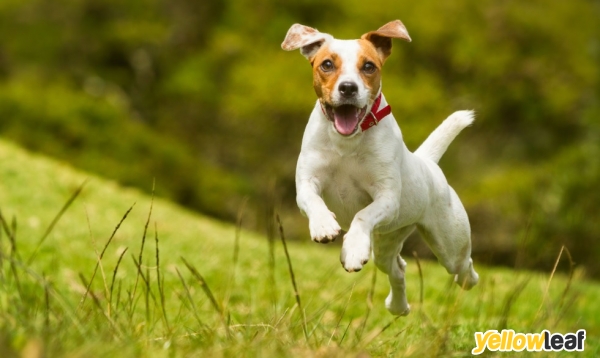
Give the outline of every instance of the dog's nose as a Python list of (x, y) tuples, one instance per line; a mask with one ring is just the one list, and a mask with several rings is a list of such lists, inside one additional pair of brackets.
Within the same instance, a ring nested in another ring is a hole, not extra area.
[(347, 81), (339, 84), (338, 90), (342, 95), (343, 96), (347, 98), (353, 97), (357, 94), (358, 90), (358, 87), (356, 83)]

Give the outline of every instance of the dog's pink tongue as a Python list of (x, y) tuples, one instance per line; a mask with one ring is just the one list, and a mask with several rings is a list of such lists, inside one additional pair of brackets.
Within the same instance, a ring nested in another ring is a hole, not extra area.
[(358, 123), (359, 119), (357, 114), (356, 107), (349, 105), (343, 105), (339, 107), (333, 109), (334, 115), (334, 124), (336, 129), (340, 134), (345, 135), (349, 135), (353, 133)]

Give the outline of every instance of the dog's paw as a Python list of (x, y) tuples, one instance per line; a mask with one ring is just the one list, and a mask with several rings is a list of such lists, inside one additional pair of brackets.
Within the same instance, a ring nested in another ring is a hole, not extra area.
[(390, 292), (385, 301), (385, 305), (388, 311), (392, 314), (398, 316), (407, 316), (410, 312), (410, 305), (408, 304), (404, 295), (400, 298), (396, 297)]
[(361, 233), (352, 233), (350, 230), (344, 237), (344, 241), (341, 252), (340, 260), (345, 270), (349, 272), (359, 272), (368, 261), (371, 255), (370, 238), (369, 236)]
[(454, 281), (465, 290), (469, 290), (477, 284), (479, 280), (479, 276), (475, 271), (473, 267), (472, 259), (469, 259), (469, 264), (468, 268), (458, 274), (455, 275)]
[(341, 230), (340, 226), (335, 219), (335, 215), (331, 212), (322, 215), (314, 218), (310, 220), (309, 224), (309, 228), (312, 240), (319, 243), (328, 243), (334, 241), (339, 234)]

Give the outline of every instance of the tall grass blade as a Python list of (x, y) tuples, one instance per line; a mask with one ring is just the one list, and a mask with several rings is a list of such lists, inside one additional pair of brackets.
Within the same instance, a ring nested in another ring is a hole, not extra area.
[(18, 225), (17, 224), (17, 220), (15, 216), (13, 216), (11, 223), (11, 234), (9, 237), (11, 245), (11, 256), (16, 258), (17, 260), (21, 259), (17, 249), (16, 239), (17, 233), (17, 229)]
[(376, 328), (369, 333), (365, 338), (365, 339), (360, 342), (356, 345), (360, 346), (365, 347), (393, 325), (400, 317), (401, 316), (395, 316), (391, 321), (381, 328)]
[[(90, 291), (90, 295), (92, 298), (93, 303), (94, 301), (95, 306), (102, 315), (108, 321), (112, 328), (114, 336), (120, 340), (123, 334), (121, 330), (103, 308), (97, 295)], [(79, 277), (84, 287), (88, 287), (89, 283), (87, 283), (84, 275), (80, 271)]]
[(145, 300), (146, 324), (145, 325), (147, 334), (149, 334), (150, 330), (150, 326), (151, 320), (150, 318), (151, 312), (150, 313), (149, 295), (151, 291), (150, 288), (150, 278), (149, 265), (147, 262), (146, 267), (146, 277), (148, 281), (147, 280), (146, 288), (144, 296)]
[[(50, 310), (51, 312), (50, 303), (50, 297), (48, 286), (47, 284), (42, 286), (44, 286), (44, 327), (43, 331), (45, 337), (46, 336), (50, 333)], [(48, 282), (46, 275), (43, 273), (42, 277), (44, 281)]]
[(227, 338), (231, 338), (231, 335), (229, 327), (226, 321), (226, 316), (224, 311), (220, 304), (218, 303), (209, 286), (204, 278), (198, 271), (195, 267), (190, 264), (182, 257), (181, 258), (188, 269), (196, 279), (205, 293), (212, 305), (215, 310), (219, 315), (226, 332)]
[(373, 307), (373, 298), (375, 290), (377, 274), (377, 267), (374, 266), (369, 290), (366, 301), (366, 305), (367, 309), (359, 330), (358, 329), (356, 336), (358, 341), (362, 340), (362, 336), (366, 327), (367, 322)]
[(11, 247), (9, 259), (11, 271), (15, 282), (20, 299), (23, 300), (23, 294), (22, 290), (19, 276), (18, 271), (14, 263), (18, 261), (18, 255), (16, 241), (16, 229), (17, 225), (16, 222), (16, 218), (13, 218), (12, 223), (10, 227), (0, 211), (0, 220), (3, 228), (7, 235), (9, 239), (10, 247)]
[(422, 309), (424, 297), (424, 283), (422, 270), (419, 257), (416, 251), (412, 252), (414, 258), (417, 265), (419, 276), (420, 289), (419, 294), (419, 308)]
[(301, 315), (302, 319), (302, 326), (306, 342), (309, 342), (308, 332), (307, 328), (306, 315), (302, 305), (299, 293), (297, 286), (293, 269), (286, 242), (283, 227), (278, 214), (276, 218), (279, 228), (280, 236), (282, 244), (288, 265), (291, 280), (297, 305)]
[(559, 307), (562, 307), (564, 303), (566, 297), (571, 285), (573, 279), (575, 264), (568, 248), (563, 246), (565, 249), (565, 253), (567, 254), (567, 258), (569, 262), (569, 276), (564, 290), (561, 296), (560, 302), (559, 303)]
[(135, 205), (135, 202), (126, 212), (123, 216), (120, 221), (115, 228), (103, 248), (99, 256), (97, 261), (91, 278), (88, 284), (89, 286), (85, 288), (87, 289), (80, 301), (78, 308), (82, 307), (85, 302), (87, 295), (90, 290), (92, 285), (101, 261), (109, 245), (112, 241), (120, 227), (127, 217), (132, 210)]
[(86, 179), (75, 191), (63, 206), (54, 218), (38, 242), (30, 257), (27, 262), (27, 265), (30, 265), (33, 261), (39, 249), (44, 242), (52, 231), (57, 223), (58, 223), (62, 216), (67, 210), (70, 206), (80, 194), (87, 183), (89, 179)]
[[(542, 314), (543, 309), (546, 304), (548, 300), (550, 287), (551, 283), (556, 272), (561, 258), (563, 253), (566, 253), (567, 258), (569, 262), (569, 276), (564, 290), (563, 291), (558, 305), (559, 309), (564, 307), (564, 302), (565, 300), (571, 285), (574, 273), (574, 268), (575, 264), (573, 260), (569, 250), (563, 245), (560, 250), (550, 275), (546, 286), (544, 292), (543, 297), (537, 312), (536, 313), (534, 321), (538, 322), (544, 319), (544, 317), (548, 315), (550, 308), (547, 308), (546, 314)], [(555, 319), (557, 323), (560, 318), (560, 314), (559, 317)]]
[(200, 318), (199, 314), (194, 301), (191, 295), (189, 288), (185, 282), (179, 270), (176, 267), (176, 271), (179, 278), (183, 286), (186, 293), (187, 298), (192, 308), (192, 312), (198, 324), (201, 328), (205, 328), (205, 325)]
[[(143, 254), (148, 227), (150, 222), (151, 217), (153, 208), (154, 197), (155, 183), (155, 179), (153, 182), (150, 207), (147, 219), (145, 225), (143, 233), (141, 245), (139, 255), (137, 262), (141, 265), (143, 261)], [(142, 271), (138, 270), (138, 274), (136, 277), (136, 279), (133, 291), (132, 290), (132, 295), (135, 296), (137, 288), (139, 281), (139, 276), (141, 272)]]
[[(132, 253), (131, 257), (137, 269), (137, 270), (138, 277), (141, 277), (144, 283), (147, 290), (145, 294), (150, 296), (155, 304), (159, 304), (158, 303), (154, 294), (150, 289), (150, 285), (149, 278), (143, 272), (141, 264), (137, 261), (134, 255)], [(135, 298), (135, 294), (133, 292), (131, 297)]]
[(343, 318), (344, 317), (351, 300), (355, 286), (356, 283), (353, 283), (351, 291), (347, 301), (343, 308), (343, 310), (330, 337), (328, 341), (327, 346), (329, 346), (339, 327)]
[(167, 328), (167, 331), (171, 331), (168, 320), (166, 312), (165, 303), (164, 288), (163, 283), (161, 279), (160, 266), (159, 238), (158, 233), (156, 222), (155, 223), (155, 238), (156, 260), (156, 265), (157, 283), (159, 292), (162, 314), (165, 324)]
[(230, 299), (232, 289), (235, 282), (236, 275), (239, 258), (239, 251), (240, 239), (243, 221), (243, 216), (247, 202), (248, 202), (248, 197), (245, 197), (239, 210), (237, 216), (235, 231), (233, 251), (233, 255), (231, 271), (230, 275), (225, 299), (224, 300), (224, 306), (227, 307)]
[[(113, 274), (110, 287), (109, 298), (109, 308), (110, 310), (112, 306), (113, 296), (113, 290), (115, 281), (120, 264), (124, 256), (128, 249), (127, 246), (121, 253), (113, 271)], [(117, 304), (118, 306), (118, 302), (117, 300)], [(110, 316), (110, 311), (109, 314)]]
[(542, 297), (542, 301), (537, 311), (535, 316), (534, 321), (538, 321), (542, 317), (540, 316), (548, 298), (548, 297), (550, 286), (559, 263), (562, 256), (563, 251), (565, 250), (565, 246), (563, 245), (560, 250), (548, 280), (544, 293)]
[(276, 184), (274, 179), (272, 179), (269, 184), (267, 192), (266, 203), (266, 211), (265, 215), (266, 219), (266, 230), (269, 252), (269, 277), (271, 284), (270, 289), (271, 299), (274, 306), (278, 299), (278, 295), (277, 284), (275, 274), (275, 203), (275, 186)]

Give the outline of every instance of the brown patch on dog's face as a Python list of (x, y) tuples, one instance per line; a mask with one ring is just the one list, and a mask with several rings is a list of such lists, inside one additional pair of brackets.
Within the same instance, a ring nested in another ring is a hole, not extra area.
[(333, 94), (336, 89), (336, 84), (339, 76), (342, 70), (343, 60), (340, 55), (330, 51), (329, 46), (325, 46), (316, 53), (311, 62), (313, 69), (313, 87), (318, 97), (323, 101), (327, 103), (331, 103)]
[(360, 47), (357, 64), (357, 70), (365, 86), (368, 90), (370, 94), (370, 102), (374, 101), (381, 87), (381, 70), (384, 62), (376, 49), (371, 42), (363, 39), (358, 40)]

